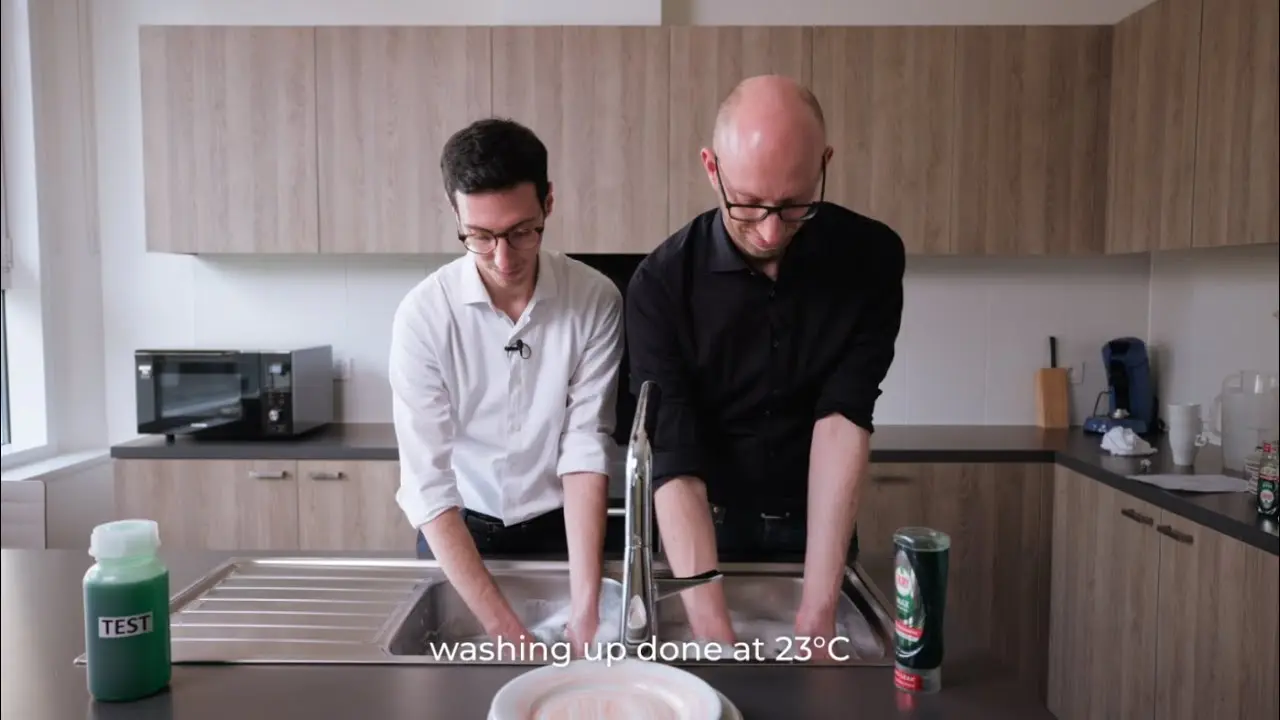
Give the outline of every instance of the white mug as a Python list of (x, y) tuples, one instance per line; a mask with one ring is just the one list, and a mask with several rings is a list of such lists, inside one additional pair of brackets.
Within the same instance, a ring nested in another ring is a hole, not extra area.
[(1204, 430), (1204, 424), (1201, 414), (1201, 406), (1197, 403), (1186, 403), (1182, 404), (1169, 404), (1166, 409), (1167, 435), (1174, 465), (1188, 467), (1193, 465), (1198, 449), (1208, 443), (1208, 438)]

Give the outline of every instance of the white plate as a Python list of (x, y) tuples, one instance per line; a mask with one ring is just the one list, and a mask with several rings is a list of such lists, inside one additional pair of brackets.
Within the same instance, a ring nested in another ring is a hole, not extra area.
[(725, 707), (720, 694), (703, 680), (688, 672), (665, 664), (629, 659), (611, 664), (604, 662), (576, 661), (564, 666), (547, 665), (522, 675), (506, 684), (493, 699), (489, 720), (723, 720)]
[(722, 705), (721, 720), (744, 720), (744, 717), (739, 709), (722, 693), (718, 692)]

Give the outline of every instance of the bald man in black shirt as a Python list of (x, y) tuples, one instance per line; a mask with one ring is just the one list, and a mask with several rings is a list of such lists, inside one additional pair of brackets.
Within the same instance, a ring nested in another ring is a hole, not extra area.
[[(857, 554), (855, 523), (862, 480), (867, 470), (875, 404), (894, 355), (903, 306), (904, 246), (899, 236), (884, 224), (824, 200), (827, 163), (831, 157), (820, 106), (808, 91), (783, 76), (762, 76), (745, 80), (726, 99), (717, 118), (712, 148), (702, 150), (702, 163), (721, 201), (665, 241), (640, 264), (627, 290), (626, 321), (633, 392), (647, 379), (659, 384), (660, 400), (653, 434), (655, 507), (666, 556), (676, 575), (691, 575), (714, 568), (719, 560), (804, 559), (803, 597), (795, 625), (797, 636), (832, 638), (835, 631), (835, 610), (845, 567)], [(683, 593), (695, 636), (722, 642), (736, 641), (720, 585), (712, 583)]]

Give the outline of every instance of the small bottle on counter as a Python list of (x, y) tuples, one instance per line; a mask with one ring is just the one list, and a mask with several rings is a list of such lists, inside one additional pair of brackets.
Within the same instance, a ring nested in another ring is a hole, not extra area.
[(160, 542), (157, 522), (148, 520), (123, 520), (98, 525), (91, 533), (89, 552), (97, 561), (85, 574), (83, 584), (86, 639), (86, 665), (88, 689), (94, 699), (107, 702), (127, 702), (156, 694), (168, 686), (171, 678), (171, 653), (169, 615), (169, 572), (157, 555)]
[(1277, 494), (1280, 484), (1280, 460), (1278, 460), (1276, 443), (1268, 442), (1264, 444), (1258, 472), (1258, 482), (1257, 513), (1265, 517), (1276, 518), (1280, 513), (1280, 506), (1277, 502)]
[(1263, 451), (1264, 444), (1261, 443), (1256, 446), (1254, 451), (1246, 456), (1244, 464), (1244, 472), (1247, 492), (1256, 496), (1258, 492), (1258, 477)]

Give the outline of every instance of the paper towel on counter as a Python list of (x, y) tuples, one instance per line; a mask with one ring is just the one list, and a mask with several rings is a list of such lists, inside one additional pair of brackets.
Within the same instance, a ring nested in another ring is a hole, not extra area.
[(1243, 479), (1217, 474), (1196, 475), (1178, 474), (1139, 474), (1127, 476), (1131, 479), (1153, 485), (1166, 490), (1178, 491), (1211, 493), (1224, 492), (1244, 492), (1248, 490), (1247, 482)]
[(1102, 438), (1101, 447), (1114, 455), (1133, 456), (1140, 456), (1153, 454), (1157, 451), (1146, 441), (1129, 428), (1117, 426), (1108, 431)]

